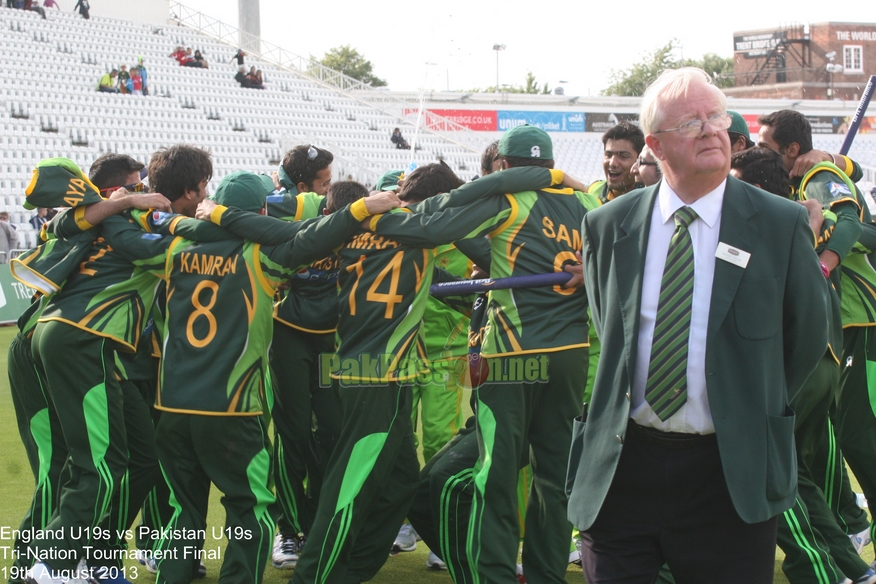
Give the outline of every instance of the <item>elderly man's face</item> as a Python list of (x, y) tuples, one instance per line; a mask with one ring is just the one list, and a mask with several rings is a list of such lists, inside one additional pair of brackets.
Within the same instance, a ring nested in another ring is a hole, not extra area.
[[(707, 122), (696, 137), (684, 138), (676, 131), (654, 134), (659, 150), (653, 148), (654, 154), (663, 159), (665, 174), (684, 175), (722, 173), (726, 176), (729, 172), (730, 164), (730, 140), (726, 130), (717, 131)], [(663, 130), (677, 127), (691, 120), (705, 120), (724, 111), (717, 95), (705, 83), (693, 83), (685, 96), (669, 103), (665, 110), (665, 115), (659, 129)]]

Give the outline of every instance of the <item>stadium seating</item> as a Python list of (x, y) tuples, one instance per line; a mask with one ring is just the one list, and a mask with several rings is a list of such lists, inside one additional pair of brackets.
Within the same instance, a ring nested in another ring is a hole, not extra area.
[[(350, 177), (372, 186), (385, 170), (444, 160), (461, 178), (468, 179), (479, 172), (479, 154), (439, 134), (415, 130), (396, 115), (272, 64), (247, 58), (247, 66), (263, 70), (266, 90), (242, 89), (233, 78), (238, 65), (229, 62), (236, 48), (182, 26), (155, 26), (97, 17), (85, 21), (73, 12), (48, 11), (48, 21), (33, 12), (0, 7), (0, 49), (6, 57), (0, 64), (0, 207), (12, 213), (25, 248), (36, 238), (27, 222), (30, 214), (20, 206), (35, 163), (46, 157), (67, 156), (86, 169), (102, 152), (124, 152), (144, 162), (159, 148), (183, 141), (211, 149), (214, 160), (214, 176), (208, 189), (211, 193), (225, 174), (241, 169), (271, 173), (287, 149), (299, 143), (313, 143), (335, 153), (334, 176), (338, 179)], [(598, 134), (553, 133), (556, 166), (585, 181), (602, 178), (602, 145)], [(134, 66), (141, 55), (148, 72), (149, 96), (122, 95), (96, 92), (98, 79), (106, 72), (123, 64)], [(209, 69), (181, 67), (169, 55), (177, 45), (199, 49), (211, 65)], [(876, 167), (876, 135), (862, 135), (856, 140), (851, 155), (865, 165)], [(405, 137), (417, 150), (396, 150), (388, 138), (395, 126), (402, 127)], [(816, 147), (838, 152), (841, 136), (816, 136)], [(502, 135), (482, 132), (483, 146)]]

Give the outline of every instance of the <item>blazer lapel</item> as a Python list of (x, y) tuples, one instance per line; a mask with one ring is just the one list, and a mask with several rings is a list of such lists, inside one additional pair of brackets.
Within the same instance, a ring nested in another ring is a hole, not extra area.
[[(757, 231), (748, 221), (758, 210), (738, 181), (732, 177), (728, 177), (722, 209), (719, 242), (744, 251), (751, 252), (752, 234)], [(746, 269), (716, 258), (708, 327), (707, 339), (711, 339), (724, 320)]]
[(658, 191), (659, 182), (657, 186), (648, 187), (637, 200), (620, 226), (622, 234), (613, 244), (613, 261), (619, 304), (623, 321), (625, 356), (628, 378), (632, 380), (637, 355), (639, 320), (642, 292), (642, 282), (645, 260), (645, 254), (650, 228), (650, 218)]

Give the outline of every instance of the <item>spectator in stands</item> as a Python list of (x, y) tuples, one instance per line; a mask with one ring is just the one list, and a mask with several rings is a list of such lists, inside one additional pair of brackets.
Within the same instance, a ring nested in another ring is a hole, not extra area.
[(59, 210), (56, 208), (48, 208), (46, 214), (46, 222), (50, 221), (58, 214)]
[(37, 208), (37, 214), (32, 217), (29, 222), (36, 230), (40, 230), (47, 221), (46, 217), (48, 209), (43, 207)]
[(78, 0), (76, 4), (73, 9), (74, 11), (78, 9), (81, 16), (85, 19), (90, 19), (90, 15), (89, 12), (90, 8), (88, 0)]
[(252, 86), (256, 79), (256, 70), (255, 66), (252, 66), (246, 76), (250, 83), (250, 86)]
[(408, 143), (403, 137), (401, 133), (399, 128), (394, 128), (391, 138), (391, 142), (395, 145), (397, 149), (410, 149), (410, 145)]
[(182, 46), (177, 46), (174, 50), (168, 57), (174, 58), (177, 62), (181, 64), (182, 60), (186, 57), (186, 49)]
[(253, 88), (264, 89), (264, 85), (263, 76), (261, 70), (257, 70), (253, 78), (252, 77), (251, 85)]
[(130, 79), (130, 75), (127, 69), (127, 65), (121, 64), (119, 72), (117, 78), (117, 82), (121, 93), (125, 94), (130, 93), (130, 90), (128, 82)]
[(184, 55), (180, 58), (179, 62), (181, 66), (200, 66), (198, 65), (189, 65), (194, 62), (194, 58), (192, 50), (189, 46), (185, 51)]
[(118, 75), (118, 71), (114, 68), (112, 71), (103, 75), (99, 81), (98, 92), (118, 93), (120, 92), (119, 88), (115, 86), (116, 82), (115, 80)]
[(53, 8), (53, 7), (59, 10), (60, 10), (60, 6), (58, 4), (55, 0), (44, 0), (43, 5), (44, 8)]
[(241, 85), (241, 87), (247, 88), (251, 87), (251, 83), (245, 71), (245, 67), (241, 66), (238, 72), (235, 76), (235, 80)]
[(197, 66), (201, 68), (208, 68), (209, 66), (207, 61), (202, 55), (200, 50), (196, 50), (194, 54), (194, 62), (198, 64), (189, 66)]
[(144, 63), (144, 58), (139, 55), (137, 67), (139, 71), (141, 79), (142, 91), (142, 95), (149, 95), (147, 73)]
[(133, 67), (131, 71), (131, 93), (135, 95), (143, 95), (142, 86), (142, 78), (138, 67)]
[(0, 263), (8, 263), (10, 251), (17, 246), (17, 235), (14, 228), (9, 222), (9, 214), (4, 211), (0, 213)]
[(246, 54), (242, 49), (238, 49), (236, 53), (234, 54), (229, 62), (233, 62), (236, 58), (237, 63), (240, 67), (244, 66), (244, 58)]

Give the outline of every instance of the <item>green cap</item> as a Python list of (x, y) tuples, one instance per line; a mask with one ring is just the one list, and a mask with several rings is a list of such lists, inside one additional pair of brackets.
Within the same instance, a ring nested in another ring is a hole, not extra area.
[(732, 117), (732, 123), (728, 129), (728, 133), (740, 135), (744, 136), (746, 139), (746, 147), (750, 148), (754, 146), (754, 142), (750, 139), (750, 135), (748, 125), (742, 115), (735, 111), (729, 110), (727, 113)]
[(498, 150), (499, 155), (523, 158), (533, 158), (543, 160), (553, 160), (552, 149), (552, 142), (548, 134), (543, 129), (525, 124), (507, 131), (499, 141)]
[(398, 189), (398, 183), (404, 174), (404, 170), (393, 170), (387, 172), (381, 176), (376, 185), (376, 191), (394, 191)]
[(247, 171), (237, 171), (224, 177), (212, 197), (215, 202), (224, 206), (233, 207), (246, 211), (257, 212), (265, 206), (267, 196), (274, 191), (274, 185), (270, 177)]
[(73, 207), (90, 204), (103, 200), (99, 190), (73, 161), (67, 158), (52, 158), (41, 160), (35, 167), (31, 181), (26, 190), (23, 206), (27, 209), (34, 209), (38, 207)]

